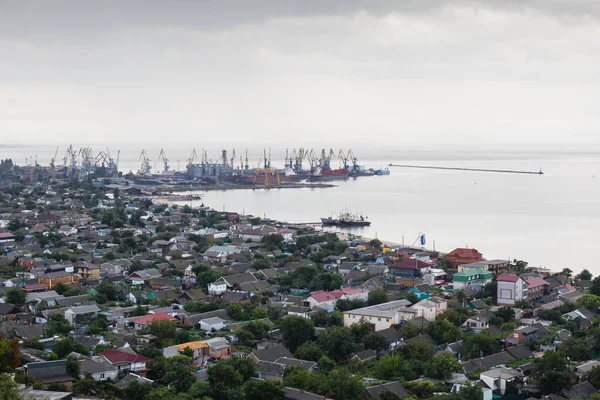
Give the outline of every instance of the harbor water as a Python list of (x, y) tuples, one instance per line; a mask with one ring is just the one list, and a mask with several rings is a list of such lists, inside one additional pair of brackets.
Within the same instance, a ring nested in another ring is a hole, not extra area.
[[(514, 258), (526, 260), (532, 265), (559, 270), (567, 267), (577, 272), (586, 267), (595, 275), (600, 274), (600, 268), (593, 263), (596, 247), (600, 240), (600, 148), (537, 148), (533, 150), (488, 148), (465, 150), (457, 146), (446, 148), (377, 149), (354, 146), (354, 153), (360, 158), (360, 164), (376, 169), (391, 163), (468, 168), (537, 171), (542, 168), (545, 175), (529, 175), (443, 170), (392, 168), (389, 176), (360, 177), (336, 183), (337, 187), (318, 189), (289, 189), (213, 191), (204, 192), (204, 204), (219, 210), (234, 211), (296, 223), (320, 221), (321, 217), (333, 216), (344, 209), (367, 217), (372, 226), (348, 230), (358, 235), (412, 245), (423, 232), (427, 238), (427, 247), (443, 251), (465, 246), (476, 248), (487, 258)], [(26, 158), (37, 154), (41, 165), (47, 165), (56, 147), (1, 145), (0, 158), (12, 157), (20, 165)], [(139, 168), (139, 146), (126, 148), (122, 145), (120, 169), (126, 172)], [(180, 169), (184, 168), (190, 147), (166, 149), (172, 160), (180, 160)], [(263, 152), (255, 149), (251, 162), (256, 165)], [(283, 157), (274, 157), (273, 165), (283, 167)], [(219, 147), (209, 157), (216, 159)], [(171, 161), (173, 168), (177, 168), (177, 161)], [(199, 202), (195, 200), (192, 205), (197, 207)]]

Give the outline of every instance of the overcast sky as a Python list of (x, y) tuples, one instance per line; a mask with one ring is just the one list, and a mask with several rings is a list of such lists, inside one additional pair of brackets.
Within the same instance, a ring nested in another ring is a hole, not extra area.
[(600, 144), (600, 0), (530, 0), (474, 1), (398, 0), (383, 1), (361, 0), (116, 1), (0, 0), (0, 140), (89, 141), (218, 141), (273, 144), (347, 140), (352, 142), (513, 144), (558, 143)]

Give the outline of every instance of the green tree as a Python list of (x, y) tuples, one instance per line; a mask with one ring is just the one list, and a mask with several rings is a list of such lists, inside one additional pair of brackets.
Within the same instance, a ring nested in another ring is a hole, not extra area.
[(597, 312), (600, 307), (600, 296), (597, 296), (593, 294), (585, 294), (578, 299), (577, 299), (576, 303), (578, 307), (584, 307), (594, 312)]
[(501, 307), (494, 313), (498, 318), (502, 319), (502, 323), (504, 323), (514, 321), (515, 317), (515, 311), (511, 308), (504, 306), (502, 307)]
[(413, 394), (419, 399), (427, 399), (431, 397), (436, 390), (436, 385), (432, 382), (427, 380), (418, 381), (406, 382), (404, 385), (405, 389), (406, 389)]
[(50, 316), (48, 321), (46, 325), (46, 332), (45, 330), (46, 337), (50, 337), (59, 334), (67, 334), (71, 329), (69, 323), (62, 314), (54, 314)]
[(577, 338), (572, 336), (567, 339), (561, 346), (561, 351), (564, 351), (566, 356), (573, 361), (585, 361), (590, 359), (591, 357), (589, 349), (584, 340), (585, 339)]
[(592, 368), (588, 376), (588, 380), (596, 389), (600, 390), (600, 366), (595, 366), (597, 367)]
[(242, 385), (243, 381), (242, 375), (230, 365), (219, 361), (217, 364), (208, 369), (208, 379), (211, 389), (212, 395), (215, 400), (227, 400), (227, 392), (231, 389), (235, 389)]
[(347, 360), (355, 352), (359, 349), (354, 340), (352, 333), (348, 328), (331, 326), (327, 328), (325, 332), (318, 337), (317, 342), (319, 346), (328, 357), (337, 362), (341, 362)]
[(44, 347), (37, 337), (26, 339), (23, 342), (23, 347), (26, 348), (30, 348), (40, 350), (44, 350)]
[(415, 378), (412, 367), (409, 361), (396, 352), (381, 358), (379, 362), (375, 367), (375, 377), (384, 380), (409, 380)]
[(367, 305), (370, 305), (368, 306), (384, 303), (388, 301), (387, 293), (383, 290), (374, 290), (369, 292), (368, 296)]
[(365, 348), (373, 350), (378, 353), (384, 350), (388, 347), (388, 340), (382, 335), (376, 332), (372, 332), (366, 336), (363, 342)]
[(9, 374), (5, 373), (0, 373), (0, 400), (19, 400), (23, 398), (20, 396), (17, 383), (15, 382)]
[(175, 324), (170, 321), (164, 320), (160, 320), (162, 321), (158, 321), (152, 322), (149, 326), (150, 335), (151, 334), (157, 337), (160, 341), (164, 341), (166, 339), (174, 339), (176, 335), (176, 328)]
[(248, 380), (243, 386), (244, 400), (260, 400), (267, 399), (272, 400), (284, 400), (284, 393), (282, 384), (276, 381), (270, 380), (258, 381), (260, 380)]
[(263, 237), (261, 241), (264, 246), (266, 249), (271, 251), (276, 250), (280, 250), (283, 248), (284, 238), (281, 234), (270, 234)]
[(152, 391), (152, 384), (141, 383), (136, 381), (133, 381), (124, 388), (123, 394), (125, 399), (132, 400), (145, 400), (146, 396)]
[(6, 298), (6, 303), (13, 304), (19, 307), (23, 306), (26, 302), (26, 296), (23, 290), (13, 287), (7, 291), (5, 296)]
[(560, 275), (562, 275), (566, 277), (568, 280), (572, 275), (573, 271), (572, 270), (568, 268), (564, 268), (561, 272)]
[(352, 374), (347, 369), (340, 368), (331, 372), (328, 377), (329, 395), (335, 400), (360, 400), (365, 390), (364, 385), (361, 378)]
[(176, 394), (174, 388), (158, 388), (151, 391), (145, 396), (144, 400), (179, 400), (180, 396)]
[(535, 359), (534, 363), (535, 365), (534, 371), (532, 375), (536, 382), (538, 388), (545, 394), (557, 393), (564, 389), (570, 388), (571, 384), (571, 375), (567, 365), (567, 361), (563, 353), (547, 351), (542, 358)]
[(180, 355), (166, 359), (166, 372), (164, 376), (164, 382), (171, 387), (173, 387), (177, 393), (183, 393), (188, 391), (196, 380), (194, 368), (191, 366), (192, 358), (183, 355)]
[(21, 357), (18, 340), (0, 338), (0, 373), (10, 373), (14, 372), (15, 368), (20, 367)]
[(438, 320), (431, 322), (424, 330), (433, 338), (436, 343), (440, 344), (447, 343), (451, 343), (455, 342), (461, 338), (462, 334), (461, 330), (456, 326), (447, 320), (443, 319), (438, 319)]
[(598, 276), (592, 279), (592, 285), (590, 289), (590, 293), (596, 295), (596, 296), (600, 296), (600, 276)]
[(575, 277), (576, 280), (590, 280), (592, 279), (592, 275), (590, 271), (586, 269), (584, 269), (577, 275)]
[(85, 355), (89, 355), (90, 353), (88, 348), (76, 342), (74, 338), (70, 336), (64, 338), (56, 343), (52, 351), (57, 355), (59, 359), (62, 359), (72, 352), (76, 352)]
[(299, 347), (295, 353), (295, 357), (299, 359), (317, 362), (320, 360), (323, 355), (323, 351), (317, 343), (311, 341), (304, 343)]
[(295, 352), (300, 345), (311, 340), (314, 335), (314, 324), (312, 320), (297, 316), (287, 316), (281, 320), (279, 328), (282, 334), (284, 344), (291, 352)]
[(463, 338), (462, 353), (465, 360), (491, 355), (499, 351), (500, 347), (497, 340), (488, 333), (484, 332), (479, 334), (472, 333), (465, 334)]
[[(98, 384), (90, 374), (87, 374), (84, 378), (78, 379), (73, 383), (72, 388), (73, 393), (80, 395), (89, 396), (95, 393), (99, 389)], [(67, 391), (66, 388), (65, 386), (65, 391)]]
[(447, 379), (451, 378), (453, 372), (458, 371), (459, 367), (458, 362), (456, 358), (453, 354), (449, 353), (442, 353), (432, 359), (426, 366), (425, 371), (426, 376), (437, 379)]

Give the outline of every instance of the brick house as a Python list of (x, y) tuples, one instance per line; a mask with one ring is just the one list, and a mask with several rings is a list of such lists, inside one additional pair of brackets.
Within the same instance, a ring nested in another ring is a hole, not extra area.
[(459, 265), (475, 263), (484, 260), (483, 255), (475, 249), (467, 248), (457, 248), (447, 254), (446, 258), (453, 268), (457, 269)]
[(501, 275), (497, 277), (497, 305), (514, 306), (517, 301), (526, 301), (528, 298), (528, 286), (525, 280), (519, 276), (511, 275)]

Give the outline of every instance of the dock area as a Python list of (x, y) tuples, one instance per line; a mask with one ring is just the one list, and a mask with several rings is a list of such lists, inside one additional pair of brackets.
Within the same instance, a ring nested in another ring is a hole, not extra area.
[(394, 164), (390, 163), (388, 167), (412, 168), (419, 169), (449, 170), (456, 171), (486, 172), (499, 173), (519, 174), (538, 175), (542, 175), (544, 174), (541, 169), (538, 171), (527, 171), (511, 170), (491, 169), (475, 168), (453, 167), (430, 166), (416, 165), (398, 164)]

